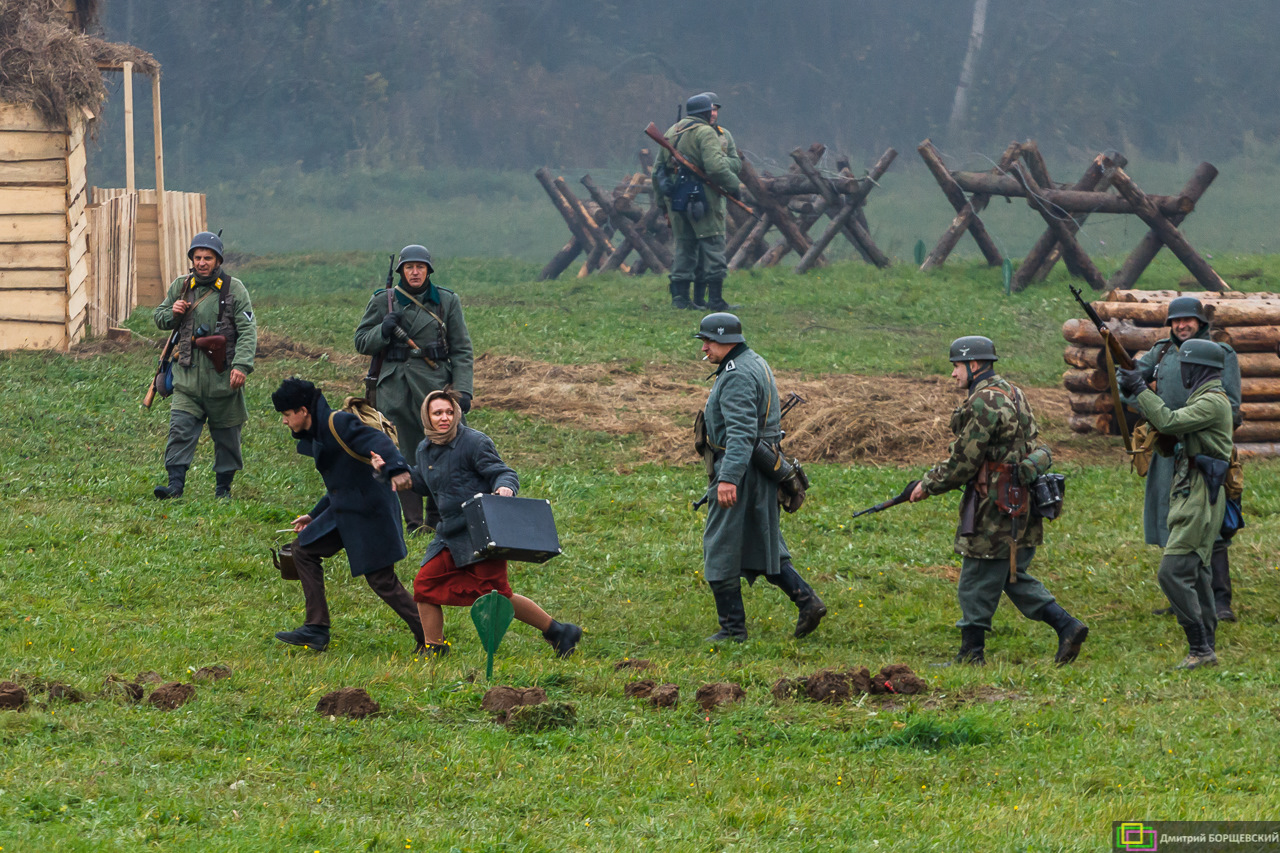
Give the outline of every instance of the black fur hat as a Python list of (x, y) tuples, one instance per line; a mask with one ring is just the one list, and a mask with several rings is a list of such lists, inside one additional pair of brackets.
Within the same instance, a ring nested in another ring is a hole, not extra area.
[(295, 377), (291, 377), (284, 380), (279, 388), (272, 395), (272, 401), (276, 411), (281, 412), (311, 407), (318, 391), (314, 383)]

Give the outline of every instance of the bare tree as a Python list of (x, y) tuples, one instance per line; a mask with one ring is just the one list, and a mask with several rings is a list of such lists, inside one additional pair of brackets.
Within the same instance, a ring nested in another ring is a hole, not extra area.
[(988, 0), (975, 0), (969, 43), (962, 67), (960, 77), (955, 94), (948, 127), (950, 138), (955, 138), (960, 130), (968, 109), (968, 95), (973, 79), (977, 56), (981, 49), (985, 28)]

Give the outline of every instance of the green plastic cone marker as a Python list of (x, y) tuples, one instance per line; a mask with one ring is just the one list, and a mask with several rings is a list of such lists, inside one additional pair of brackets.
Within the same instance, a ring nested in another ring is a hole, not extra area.
[(471, 616), (477, 630), (480, 641), (488, 656), (487, 661), (486, 678), (492, 680), (494, 656), (514, 616), (514, 609), (510, 600), (494, 590), (477, 599), (471, 608)]
[(1003, 260), (1002, 269), (1003, 285), (1007, 295), (1011, 293), (1011, 284), (1013, 272), (1013, 267), (1011, 261), (1007, 258)]
[(924, 261), (926, 253), (926, 245), (923, 239), (919, 239), (915, 245), (914, 250), (915, 265), (918, 267), (922, 265)]

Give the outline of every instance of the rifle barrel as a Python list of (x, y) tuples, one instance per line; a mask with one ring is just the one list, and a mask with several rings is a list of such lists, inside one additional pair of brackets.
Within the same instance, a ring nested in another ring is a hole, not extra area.
[(714, 183), (704, 172), (676, 150), (673, 146), (659, 130), (655, 124), (651, 122), (646, 128), (644, 132), (667, 151), (676, 161), (690, 170), (695, 175), (711, 190), (753, 217), (756, 215), (753, 209)]

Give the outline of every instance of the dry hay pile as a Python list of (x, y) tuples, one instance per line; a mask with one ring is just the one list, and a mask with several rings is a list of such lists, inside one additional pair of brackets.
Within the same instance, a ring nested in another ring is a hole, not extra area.
[[(117, 65), (124, 61), (132, 61), (138, 71), (149, 74), (158, 73), (159, 65), (151, 54), (129, 45), (114, 44), (71, 30), (61, 4), (56, 0), (0, 0), (0, 101), (29, 104), (39, 111), (49, 124), (58, 127), (65, 125), (68, 115), (82, 107), (95, 112), (106, 95), (99, 63)], [(78, 2), (81, 20), (91, 20), (96, 2)]]

